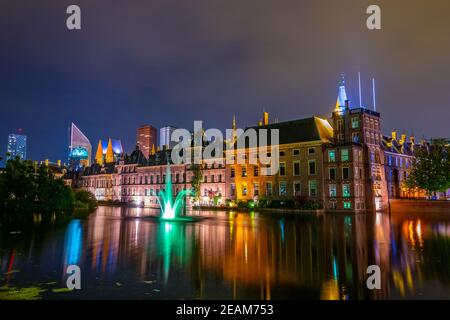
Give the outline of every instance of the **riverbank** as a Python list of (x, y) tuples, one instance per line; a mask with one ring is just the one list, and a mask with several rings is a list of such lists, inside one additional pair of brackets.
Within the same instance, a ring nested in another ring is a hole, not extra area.
[(390, 208), (392, 213), (400, 213), (404, 212), (413, 213), (446, 213), (450, 214), (450, 201), (446, 200), (437, 200), (415, 199), (394, 199), (390, 201)]

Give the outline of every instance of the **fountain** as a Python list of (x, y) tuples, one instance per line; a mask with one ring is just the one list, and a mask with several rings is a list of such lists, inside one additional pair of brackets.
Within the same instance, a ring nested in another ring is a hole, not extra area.
[(182, 207), (183, 201), (186, 196), (190, 194), (190, 190), (181, 190), (176, 197), (174, 201), (173, 198), (172, 186), (170, 166), (168, 162), (166, 169), (165, 186), (165, 190), (161, 190), (157, 199), (161, 210), (161, 218), (165, 220), (180, 220), (179, 212)]

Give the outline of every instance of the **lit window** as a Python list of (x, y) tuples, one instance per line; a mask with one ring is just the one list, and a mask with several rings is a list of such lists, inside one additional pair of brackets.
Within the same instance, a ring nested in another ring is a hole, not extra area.
[(246, 184), (243, 184), (242, 189), (242, 196), (247, 196), (248, 191), (247, 186)]
[(280, 182), (279, 189), (280, 196), (285, 196), (287, 195), (286, 186), (286, 182)]
[(336, 157), (335, 150), (329, 150), (328, 153), (328, 161), (330, 162), (334, 162), (336, 161)]
[(347, 149), (342, 149), (341, 152), (341, 161), (349, 161), (349, 150)]
[(315, 181), (309, 181), (309, 196), (313, 197), (317, 195), (317, 182)]
[(350, 185), (348, 184), (343, 184), (343, 197), (350, 197)]
[(351, 209), (351, 203), (352, 202), (346, 201), (342, 204), (344, 205), (344, 209)]
[(258, 183), (254, 183), (253, 187), (254, 189), (254, 196), (258, 196), (259, 194), (259, 185)]
[(329, 196), (332, 197), (336, 197), (337, 195), (337, 193), (336, 184), (330, 184), (329, 187)]
[(355, 129), (359, 128), (359, 119), (357, 117), (353, 117), (352, 120), (352, 128)]

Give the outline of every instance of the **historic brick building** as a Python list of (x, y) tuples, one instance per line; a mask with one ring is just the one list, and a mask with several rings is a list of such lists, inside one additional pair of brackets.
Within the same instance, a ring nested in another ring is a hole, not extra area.
[[(382, 135), (380, 113), (364, 108), (350, 108), (345, 91), (345, 87), (341, 84), (335, 109), (330, 120), (314, 117), (278, 123), (269, 123), (268, 113), (264, 113), (262, 121), (254, 129), (278, 129), (280, 134), (278, 147), (279, 157), (279, 171), (272, 175), (261, 175), (261, 164), (248, 164), (252, 149), (245, 147), (243, 151), (246, 164), (225, 163), (225, 159), (239, 156), (237, 148), (231, 151), (224, 148), (223, 157), (216, 159), (206, 159), (201, 166), (202, 180), (199, 205), (225, 204), (226, 200), (243, 201), (277, 200), (282, 201), (299, 199), (316, 203), (326, 210), (333, 211), (387, 210), (389, 198), (410, 197), (423, 197), (424, 193), (407, 191), (403, 185), (414, 159), (413, 148), (426, 147), (425, 143), (417, 144), (412, 136), (408, 142), (404, 134), (399, 140), (395, 131), (388, 137)], [(148, 157), (138, 147), (130, 156), (126, 156), (116, 162), (102, 165), (96, 163), (77, 175), (68, 173), (67, 178), (73, 178), (72, 185), (91, 191), (100, 200), (109, 200), (156, 207), (159, 191), (165, 188), (167, 163), (171, 163), (171, 150), (150, 150)], [(192, 166), (188, 164), (170, 165), (173, 193), (192, 188)], [(230, 143), (237, 144), (236, 140), (224, 142), (224, 146)], [(234, 118), (232, 127), (236, 129)]]

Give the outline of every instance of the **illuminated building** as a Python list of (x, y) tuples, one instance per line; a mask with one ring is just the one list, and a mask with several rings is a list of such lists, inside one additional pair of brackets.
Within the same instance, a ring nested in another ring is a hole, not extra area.
[(26, 159), (27, 140), (27, 136), (20, 134), (10, 134), (8, 137), (7, 151), (7, 155), (6, 160), (13, 159), (18, 156), (21, 159)]
[(405, 187), (404, 183), (407, 178), (413, 164), (414, 158), (414, 149), (424, 147), (423, 142), (422, 145), (415, 142), (415, 138), (411, 136), (408, 142), (406, 135), (404, 134), (398, 139), (396, 130), (394, 130), (389, 137), (384, 135), (382, 141), (382, 146), (384, 150), (386, 175), (386, 179), (387, 181), (389, 198), (415, 198), (426, 197), (425, 192), (420, 190), (410, 190)]
[[(233, 200), (256, 200), (262, 198), (270, 200), (279, 200), (283, 201), (297, 197), (304, 197), (323, 204), (323, 151), (324, 146), (332, 141), (333, 129), (327, 120), (315, 117), (278, 123), (269, 124), (267, 113), (264, 113), (262, 124), (254, 129), (279, 129), (279, 169), (276, 175), (262, 175), (260, 165), (242, 164), (235, 164), (227, 165), (227, 197)], [(245, 155), (247, 159), (251, 156), (247, 147)], [(234, 156), (237, 157), (237, 151), (233, 150)]]
[[(275, 175), (262, 175), (262, 164), (250, 164), (248, 160), (243, 164), (224, 164), (224, 157), (232, 157), (237, 161), (238, 150), (226, 150), (220, 159), (204, 159), (201, 166), (202, 180), (198, 205), (224, 205), (227, 199), (236, 202), (260, 201), (275, 202), (280, 204), (291, 203), (291, 207), (298, 207), (304, 204), (329, 211), (355, 212), (369, 210), (379, 211), (387, 209), (389, 199), (411, 197), (416, 198), (425, 196), (423, 192), (406, 190), (404, 183), (414, 159), (413, 148), (424, 147), (428, 144), (416, 144), (413, 137), (406, 141), (405, 134), (398, 139), (395, 131), (390, 138), (381, 134), (381, 116), (379, 112), (363, 107), (351, 108), (343, 80), (339, 86), (336, 104), (330, 120), (316, 117), (273, 123), (269, 123), (269, 115), (266, 111), (253, 129), (279, 129), (279, 168)], [(77, 183), (81, 187), (92, 191), (97, 198), (136, 203), (145, 206), (158, 207), (157, 197), (164, 184), (166, 166), (170, 159), (170, 136), (175, 127), (164, 127), (160, 137), (163, 148), (153, 149), (147, 157), (139, 146), (130, 156), (126, 155), (118, 161), (116, 152), (112, 163), (111, 148), (115, 150), (114, 141), (100, 141), (97, 152), (96, 165), (86, 170)], [(185, 189), (190, 189), (193, 173), (191, 165), (180, 164), (170, 166), (174, 194)], [(249, 160), (252, 150), (247, 147), (243, 151), (245, 159)], [(236, 133), (231, 141), (225, 141), (225, 146), (236, 143)], [(234, 116), (232, 128), (236, 131), (236, 120)]]
[(111, 139), (105, 140), (99, 140), (98, 144), (95, 158), (95, 162), (100, 165), (107, 163), (114, 163), (124, 154), (122, 144), (120, 140), (109, 138)]
[(150, 125), (146, 125), (138, 128), (137, 133), (137, 145), (142, 152), (146, 158), (148, 158), (150, 154), (155, 147), (157, 147), (157, 129), (154, 127)]
[(171, 135), (174, 130), (176, 130), (176, 127), (175, 127), (168, 125), (161, 128), (160, 129), (160, 148), (162, 149), (166, 148), (167, 149), (172, 149), (174, 146), (175, 144), (176, 143), (171, 141)]
[(86, 167), (91, 165), (91, 158), (92, 148), (91, 144), (89, 140), (79, 128), (73, 123), (69, 129), (69, 161), (72, 168)]

